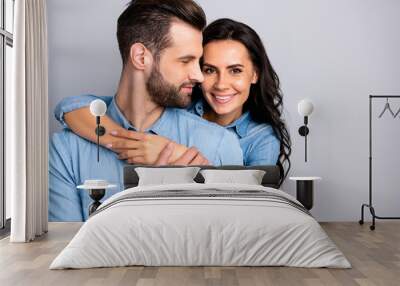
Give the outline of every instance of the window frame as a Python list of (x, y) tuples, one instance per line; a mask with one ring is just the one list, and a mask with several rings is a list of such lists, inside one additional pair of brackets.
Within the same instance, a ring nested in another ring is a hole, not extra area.
[[(13, 34), (6, 30), (6, 16), (11, 17), (6, 14), (5, 0), (0, 0), (1, 9), (0, 34), (0, 57), (1, 61), (0, 72), (0, 116), (1, 120), (0, 127), (0, 238), (10, 232), (10, 219), (6, 219), (6, 199), (5, 176), (5, 134), (4, 134), (6, 125), (5, 122), (5, 104), (6, 82), (6, 46), (13, 48)], [(13, 9), (12, 10), (14, 14), (15, 1), (16, 0), (12, 0)], [(13, 17), (14, 15), (10, 16)]]

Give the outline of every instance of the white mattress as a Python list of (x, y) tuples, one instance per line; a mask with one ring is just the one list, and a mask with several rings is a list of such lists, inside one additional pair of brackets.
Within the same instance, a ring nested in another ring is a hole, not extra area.
[[(135, 265), (158, 266), (281, 266), (349, 268), (350, 264), (313, 217), (299, 207), (297, 201), (291, 196), (279, 190), (260, 186), (231, 184), (192, 184), (136, 187), (114, 195), (102, 204), (96, 214), (89, 218), (72, 240), (51, 264), (50, 269), (108, 267)], [(144, 192), (159, 193), (176, 190), (206, 194), (220, 192), (236, 192), (250, 190), (266, 192), (269, 198), (257, 197), (242, 195), (238, 198), (235, 194), (224, 197), (214, 196), (203, 196), (177, 195), (170, 197), (148, 197), (135, 198), (138, 194), (146, 196)]]

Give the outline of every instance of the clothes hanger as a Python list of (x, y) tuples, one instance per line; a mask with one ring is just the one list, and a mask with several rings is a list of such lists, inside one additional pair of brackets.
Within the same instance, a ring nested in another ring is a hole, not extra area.
[(400, 117), (399, 113), (400, 115), (400, 107), (399, 110), (395, 113), (394, 118), (396, 118), (399, 114), (399, 119)]
[[(395, 115), (391, 108), (387, 97), (386, 99), (387, 101), (383, 110), (379, 116), (377, 117), (380, 118), (381, 118), (386, 111), (387, 109), (390, 112), (393, 117), (395, 117)], [(397, 116), (398, 111), (396, 114)]]

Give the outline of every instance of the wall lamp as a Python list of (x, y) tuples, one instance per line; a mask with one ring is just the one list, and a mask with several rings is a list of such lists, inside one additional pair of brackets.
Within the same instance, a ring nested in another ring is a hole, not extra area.
[(105, 128), (101, 125), (100, 124), (100, 117), (104, 116), (107, 110), (107, 106), (104, 101), (100, 100), (101, 99), (96, 99), (91, 102), (90, 107), (90, 111), (92, 115), (96, 117), (96, 126), (95, 132), (97, 136), (97, 162), (99, 162), (99, 137), (104, 135), (106, 132)]
[(314, 107), (311, 101), (310, 101), (306, 99), (302, 99), (298, 104), (298, 113), (302, 116), (304, 117), (304, 125), (300, 127), (298, 131), (301, 136), (305, 137), (305, 162), (307, 162), (307, 136), (309, 133), (309, 128), (307, 127), (308, 123), (308, 117), (313, 111)]

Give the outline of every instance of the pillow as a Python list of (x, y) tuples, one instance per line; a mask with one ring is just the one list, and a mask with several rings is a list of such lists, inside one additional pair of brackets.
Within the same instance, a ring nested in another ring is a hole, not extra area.
[(153, 185), (178, 184), (191, 183), (195, 183), (194, 179), (201, 168), (197, 167), (193, 167), (171, 168), (153, 168), (139, 167), (134, 169), (138, 175), (139, 179), (138, 186)]
[(266, 172), (261, 170), (216, 170), (211, 169), (207, 170), (203, 170), (199, 172), (204, 178), (206, 183), (233, 183), (244, 184), (257, 185), (261, 185), (264, 176)]

